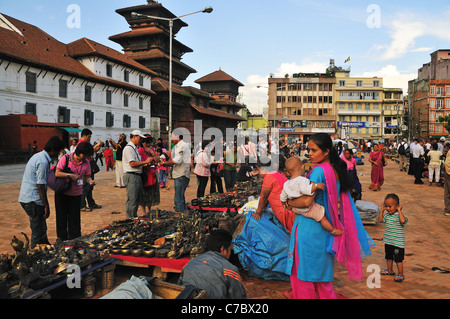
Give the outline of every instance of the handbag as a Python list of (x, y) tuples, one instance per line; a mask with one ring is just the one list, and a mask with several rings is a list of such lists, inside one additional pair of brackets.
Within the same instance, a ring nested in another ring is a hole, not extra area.
[(99, 172), (100, 170), (99, 166), (98, 165), (94, 160), (92, 160), (88, 163), (90, 163), (91, 169), (91, 175), (93, 175)]
[(157, 181), (156, 174), (156, 169), (154, 168), (150, 168), (141, 174), (141, 175), (143, 182), (143, 187), (149, 187), (155, 185)]
[[(51, 168), (49, 173), (47, 185), (51, 189), (57, 194), (61, 194), (68, 190), (71, 185), (72, 180), (71, 179), (66, 177), (62, 178), (60, 178), (56, 177), (56, 165), (52, 168)], [(72, 172), (68, 167), (69, 159), (69, 155), (65, 155), (66, 163), (62, 171), (63, 172), (68, 173), (72, 173)]]

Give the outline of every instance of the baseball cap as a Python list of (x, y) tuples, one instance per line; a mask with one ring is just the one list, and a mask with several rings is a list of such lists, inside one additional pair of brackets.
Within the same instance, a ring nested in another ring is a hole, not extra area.
[(445, 137), (441, 137), (440, 140), (441, 141), (445, 141)]
[(142, 132), (139, 130), (135, 130), (133, 131), (132, 131), (131, 135), (134, 136), (139, 136), (143, 138), (147, 137), (145, 136), (144, 136)]

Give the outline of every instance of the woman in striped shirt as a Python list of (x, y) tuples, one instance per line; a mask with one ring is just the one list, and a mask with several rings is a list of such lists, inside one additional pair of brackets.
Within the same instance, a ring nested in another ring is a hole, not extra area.
[[(405, 238), (404, 227), (408, 220), (404, 215), (402, 211), (402, 206), (399, 205), (399, 197), (395, 194), (388, 194), (385, 198), (378, 219), (380, 223), (386, 223), (383, 241), (385, 244), (385, 257), (387, 261), (387, 269), (382, 271), (380, 275), (393, 275), (395, 281), (400, 282), (404, 280), (403, 264), (405, 243)], [(398, 270), (398, 274), (396, 276), (393, 270), (393, 262), (396, 262)]]

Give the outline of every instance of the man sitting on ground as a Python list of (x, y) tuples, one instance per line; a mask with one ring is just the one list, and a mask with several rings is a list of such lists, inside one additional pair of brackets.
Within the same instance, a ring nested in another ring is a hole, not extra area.
[(207, 242), (207, 252), (191, 260), (184, 268), (180, 276), (179, 284), (185, 286), (189, 285), (207, 291), (207, 299), (247, 299), (246, 294), (238, 268), (228, 261), (230, 257), (232, 248), (232, 237), (230, 233), (222, 229), (211, 232)]

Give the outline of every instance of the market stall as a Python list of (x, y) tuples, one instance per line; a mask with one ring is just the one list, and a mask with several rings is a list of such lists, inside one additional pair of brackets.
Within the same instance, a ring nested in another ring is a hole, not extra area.
[(208, 197), (195, 199), (190, 203), (188, 211), (182, 214), (157, 209), (140, 218), (116, 221), (88, 235), (69, 241), (59, 242), (54, 245), (41, 245), (33, 249), (29, 249), (29, 240), (24, 233), (25, 242), (14, 237), (12, 244), (16, 252), (13, 256), (3, 256), (0, 260), (0, 292), (3, 298), (37, 298), (49, 291), (65, 284), (69, 275), (68, 268), (77, 264), (81, 271), (81, 277), (87, 281), (93, 271), (117, 265), (154, 268), (153, 276), (164, 280), (168, 272), (179, 273), (190, 260), (206, 252), (206, 239), (211, 231), (218, 228), (224, 228), (233, 233), (244, 214), (239, 214), (239, 209), (259, 194), (262, 181), (256, 179), (248, 182), (238, 183), (232, 193), (207, 195)]
[[(39, 245), (32, 249), (29, 248), (29, 240), (26, 234), (22, 233), (24, 240), (19, 239), (16, 236), (12, 239), (11, 244), (15, 251), (15, 255), (1, 255), (0, 262), (0, 296), (4, 299), (29, 299), (38, 298), (44, 295), (48, 292), (67, 283), (69, 275), (74, 274), (80, 282), (95, 270), (102, 269), (107, 267), (115, 261), (106, 253), (89, 248), (87, 243), (78, 239), (70, 241), (61, 241), (54, 244), (56, 245)], [(87, 296), (90, 294), (88, 286), (85, 279), (83, 287)]]

